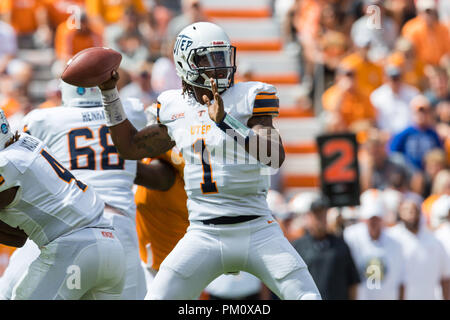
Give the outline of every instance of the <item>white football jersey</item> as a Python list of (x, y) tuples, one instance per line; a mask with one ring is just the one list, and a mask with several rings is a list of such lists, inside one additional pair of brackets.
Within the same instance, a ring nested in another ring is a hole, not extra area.
[(61, 236), (86, 227), (107, 227), (111, 224), (102, 217), (104, 203), (96, 194), (93, 189), (88, 187), (83, 181), (77, 179), (60, 163), (54, 157), (48, 150), (42, 141), (23, 132), (19, 140), (0, 152), (0, 192), (19, 185), (18, 191), (13, 202), (0, 212), (1, 220), (11, 226), (20, 228), (40, 247)]
[[(44, 141), (58, 160), (78, 178), (93, 188), (107, 204), (121, 210), (134, 220), (136, 210), (132, 188), (136, 174), (137, 160), (125, 160), (119, 157), (117, 150), (112, 141), (105, 119), (103, 107), (80, 108), (76, 107), (57, 107), (54, 108), (32, 110), (24, 119), (24, 131)], [(124, 108), (128, 118), (136, 128), (141, 129), (146, 125), (146, 116), (139, 100), (130, 98), (123, 101)]]
[[(185, 161), (184, 173), (185, 187), (188, 197), (187, 205), (190, 220), (203, 220), (221, 216), (256, 215), (265, 215), (271, 213), (266, 202), (266, 195), (270, 185), (270, 177), (267, 173), (267, 167), (259, 163), (229, 136), (221, 130), (217, 126), (209, 117), (207, 106), (199, 103), (192, 97), (182, 94), (182, 90), (169, 90), (162, 93), (158, 98), (158, 121), (167, 126), (169, 135), (175, 142)], [(226, 90), (221, 96), (223, 100), (225, 111), (246, 126), (248, 121), (253, 115), (267, 115), (276, 116), (278, 112), (278, 99), (276, 95), (276, 90), (273, 86), (258, 82), (241, 82)]]

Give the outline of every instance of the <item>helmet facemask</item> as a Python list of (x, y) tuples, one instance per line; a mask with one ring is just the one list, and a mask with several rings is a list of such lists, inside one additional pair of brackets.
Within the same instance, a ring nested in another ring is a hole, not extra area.
[(215, 79), (219, 93), (221, 93), (234, 84), (234, 76), (236, 69), (236, 65), (235, 61), (236, 57), (236, 47), (229, 45), (216, 45), (212, 46), (208, 46), (200, 47), (190, 50), (187, 60), (190, 70), (187, 71), (187, 82), (194, 86), (211, 89), (210, 77), (211, 78)]

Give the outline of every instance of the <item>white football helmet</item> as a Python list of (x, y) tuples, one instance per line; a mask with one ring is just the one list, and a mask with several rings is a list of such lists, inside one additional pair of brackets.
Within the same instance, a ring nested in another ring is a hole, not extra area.
[(13, 137), (13, 132), (12, 132), (8, 121), (3, 110), (0, 107), (0, 150), (3, 150), (5, 147), (5, 143)]
[(234, 76), (236, 69), (235, 57), (236, 49), (231, 43), (229, 38), (222, 28), (215, 24), (207, 22), (198, 22), (185, 27), (179, 34), (176, 39), (173, 52), (175, 66), (178, 76), (187, 83), (193, 86), (211, 89), (210, 78), (215, 78), (219, 93), (234, 85)]
[(61, 80), (61, 89), (62, 105), (68, 107), (97, 107), (102, 106), (102, 98), (100, 90), (98, 87), (94, 87), (86, 88), (74, 86), (67, 83)]

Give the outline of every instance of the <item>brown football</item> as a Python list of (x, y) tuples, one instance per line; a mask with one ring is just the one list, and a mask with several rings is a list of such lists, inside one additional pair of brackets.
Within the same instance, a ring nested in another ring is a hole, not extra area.
[(97, 86), (110, 79), (113, 70), (117, 70), (119, 68), (122, 58), (120, 53), (112, 49), (104, 47), (93, 47), (81, 51), (75, 55), (72, 59), (69, 60), (63, 73), (62, 74), (61, 79), (65, 82), (76, 86), (88, 88)]

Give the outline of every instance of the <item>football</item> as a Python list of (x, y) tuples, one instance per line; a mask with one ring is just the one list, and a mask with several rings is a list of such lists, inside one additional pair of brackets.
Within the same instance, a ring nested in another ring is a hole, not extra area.
[(88, 88), (97, 86), (109, 79), (113, 70), (117, 70), (119, 68), (122, 58), (120, 53), (112, 49), (104, 47), (93, 47), (81, 51), (75, 55), (72, 59), (69, 60), (61, 77), (63, 81), (72, 85)]

